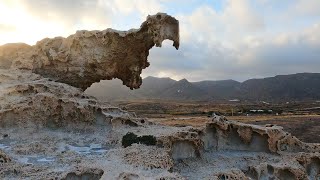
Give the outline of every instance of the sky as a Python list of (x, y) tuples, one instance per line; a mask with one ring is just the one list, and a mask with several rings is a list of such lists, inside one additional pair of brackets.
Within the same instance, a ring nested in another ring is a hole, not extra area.
[(125, 30), (132, 28), (139, 28), (148, 14), (152, 15), (158, 12), (164, 12), (177, 18), (180, 24), (180, 50), (175, 50), (172, 46), (172, 42), (164, 41), (162, 48), (155, 47), (150, 50), (149, 61), (152, 65), (144, 70), (142, 76), (170, 77), (177, 80), (185, 78), (191, 81), (232, 79), (242, 81), (251, 78), (259, 78), (284, 74), (290, 74), (304, 72), (320, 72), (320, 0), (201, 0), (70, 0), (0, 0), (0, 45), (15, 42), (24, 42), (32, 45), (45, 37), (66, 36), (74, 33), (78, 30), (102, 30), (110, 27), (114, 29)]

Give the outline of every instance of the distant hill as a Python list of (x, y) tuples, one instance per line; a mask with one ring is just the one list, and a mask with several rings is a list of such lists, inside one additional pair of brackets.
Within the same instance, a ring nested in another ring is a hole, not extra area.
[(233, 80), (222, 80), (218, 81), (206, 81), (194, 82), (193, 84), (197, 87), (208, 93), (212, 98), (217, 99), (223, 99), (238, 98), (237, 95), (236, 95), (239, 90), (241, 83), (237, 81)]
[(148, 77), (144, 79), (141, 88), (136, 90), (132, 90), (122, 85), (121, 80), (103, 81), (93, 85), (85, 92), (91, 95), (95, 96), (100, 99), (109, 101), (126, 100), (149, 99), (183, 100), (207, 101), (214, 100), (227, 100), (234, 99), (254, 101), (280, 101), (303, 100), (320, 100), (320, 73), (297, 73), (299, 74), (285, 75), (281, 75), (260, 79), (251, 79), (241, 83), (233, 80), (210, 81), (190, 82), (185, 79), (178, 81), (168, 78), (164, 78)]
[(236, 95), (250, 100), (254, 100), (258, 99), (267, 100), (269, 99), (286, 101), (293, 100), (320, 100), (320, 73), (297, 73), (299, 74), (285, 75), (278, 75), (278, 76), (261, 79), (251, 79), (243, 82), (240, 86), (240, 92)]

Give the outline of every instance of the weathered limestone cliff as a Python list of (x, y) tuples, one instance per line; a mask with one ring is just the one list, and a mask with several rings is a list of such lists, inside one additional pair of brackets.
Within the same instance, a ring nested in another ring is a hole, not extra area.
[(123, 84), (131, 88), (139, 88), (142, 82), (140, 75), (143, 69), (149, 66), (147, 58), (149, 54), (149, 50), (155, 45), (161, 48), (162, 41), (168, 39), (173, 41), (173, 45), (177, 50), (179, 47), (179, 22), (174, 18), (162, 12), (152, 16), (148, 16), (146, 21), (142, 23), (140, 28), (127, 31), (117, 31), (112, 29), (108, 29), (101, 31), (78, 31), (74, 34), (66, 38), (58, 37), (51, 39), (47, 38), (37, 42), (33, 47), (26, 44), (8, 44), (0, 47), (0, 68), (12, 68), (29, 70), (44, 77), (76, 87), (85, 89), (95, 82), (106, 79), (118, 78), (122, 80)]

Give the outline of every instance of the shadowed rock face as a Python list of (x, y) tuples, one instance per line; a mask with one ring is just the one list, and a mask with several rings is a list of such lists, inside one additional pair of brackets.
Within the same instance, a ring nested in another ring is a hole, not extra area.
[(104, 172), (100, 169), (81, 169), (83, 170), (78, 170), (75, 172), (71, 172), (67, 174), (65, 178), (62, 178), (62, 180), (97, 180), (101, 179), (102, 176)]
[(155, 14), (157, 15), (148, 16), (146, 21), (142, 23), (140, 28), (127, 31), (117, 31), (112, 29), (108, 29), (101, 31), (85, 31), (87, 30), (78, 31), (74, 34), (66, 38), (58, 37), (52, 39), (46, 38), (40, 41), (35, 45), (31, 46), (24, 44), (9, 44), (0, 46), (0, 68), (14, 68), (31, 70), (34, 73), (42, 75), (43, 77), (50, 78), (56, 81), (65, 83), (78, 88), (85, 89), (95, 82), (99, 82), (100, 80), (118, 78), (122, 80), (123, 84), (133, 89), (139, 88), (142, 83), (142, 78), (140, 77), (141, 71), (150, 65), (147, 59), (150, 49), (155, 45), (160, 48), (163, 40), (168, 39), (173, 41), (173, 45), (177, 50), (179, 47), (179, 21), (169, 15), (162, 13)]

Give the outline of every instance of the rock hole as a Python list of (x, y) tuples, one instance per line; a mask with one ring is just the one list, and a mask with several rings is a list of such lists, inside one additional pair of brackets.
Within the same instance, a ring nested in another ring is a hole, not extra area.
[(316, 179), (316, 177), (319, 173), (320, 175), (320, 159), (316, 159), (314, 157), (311, 161), (311, 163), (307, 165), (306, 170), (308, 175), (310, 179)]
[(102, 113), (102, 109), (100, 108), (98, 108), (95, 113), (95, 124), (100, 127), (102, 126), (103, 127), (109, 128), (111, 129), (110, 121), (108, 121), (106, 120), (106, 116)]
[(92, 172), (85, 172), (80, 174), (76, 174), (75, 172), (68, 173), (66, 177), (62, 179), (65, 180), (97, 180), (101, 179), (102, 176), (104, 172), (101, 169), (100, 171), (96, 173)]
[(97, 67), (97, 65), (93, 63), (91, 63), (90, 66), (91, 69), (96, 69)]
[(225, 175), (220, 175), (219, 178), (219, 180), (226, 180), (226, 179)]
[(253, 168), (249, 168), (249, 169), (246, 173), (247, 176), (253, 179), (258, 179), (259, 175), (259, 173)]
[(268, 135), (262, 135), (258, 133), (254, 132), (253, 132), (252, 136), (252, 140), (250, 144), (250, 147), (251, 151), (262, 152), (270, 152), (269, 147), (268, 139)]
[(196, 149), (196, 148), (193, 142), (184, 140), (179, 140), (175, 142), (174, 142), (172, 146), (172, 158), (176, 160), (189, 158), (193, 158), (197, 156)]
[(269, 175), (273, 175), (274, 171), (274, 168), (270, 165), (268, 163), (267, 167), (268, 173)]
[(243, 151), (262, 152), (269, 152), (268, 137), (267, 135), (261, 135), (258, 133), (254, 132), (253, 131), (251, 140), (248, 145), (248, 143), (247, 143), (239, 136), (238, 129), (234, 127), (230, 126), (228, 131), (226, 131), (227, 137), (221, 136), (218, 137), (218, 141), (219, 141), (218, 145), (218, 149), (221, 150), (236, 150)]
[(279, 177), (278, 177), (279, 179), (290, 180), (294, 180), (296, 179), (294, 174), (290, 171), (287, 169), (282, 169), (284, 170), (279, 170), (278, 173)]
[(204, 144), (204, 148), (206, 151), (215, 150), (217, 149), (218, 143), (217, 135), (217, 131), (215, 127), (208, 127), (205, 132), (201, 135), (201, 140), (202, 140)]
[(125, 120), (124, 124), (134, 127), (137, 127), (138, 125), (138, 124), (130, 120)]

